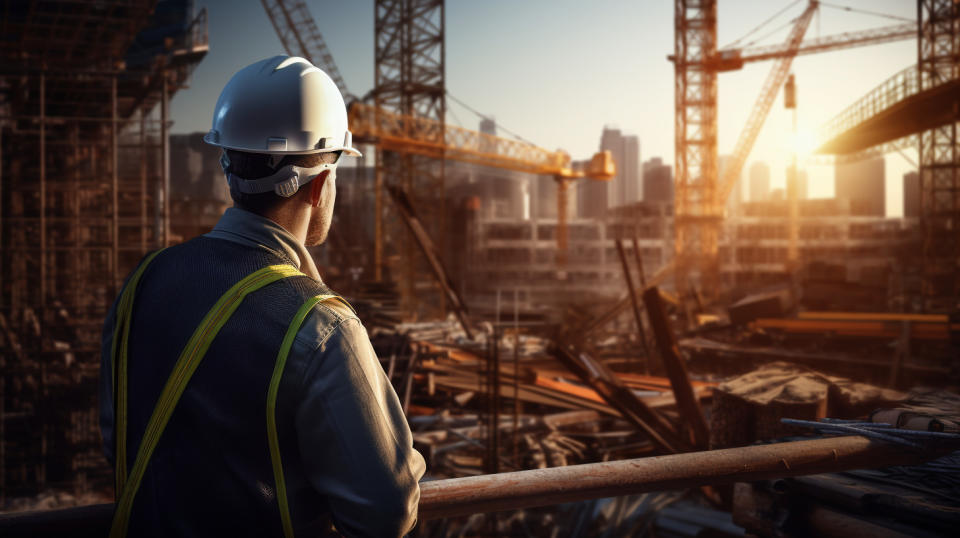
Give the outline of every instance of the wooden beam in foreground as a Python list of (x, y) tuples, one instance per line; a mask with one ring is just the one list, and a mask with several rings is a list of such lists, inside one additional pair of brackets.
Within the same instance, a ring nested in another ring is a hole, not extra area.
[[(707, 485), (717, 485), (850, 470), (917, 464), (945, 455), (959, 448), (956, 443), (939, 445), (922, 451), (857, 436), (846, 436), (644, 458), (422, 482), (418, 516), (421, 521), (478, 513), (504, 511), (576, 501), (657, 491), (680, 490)], [(67, 509), (14, 514), (0, 514), (0, 535), (5, 537), (82, 536), (102, 536), (109, 525), (113, 510), (112, 503)]]
[(635, 459), (432, 481), (421, 483), (419, 520), (427, 520), (486, 512), (504, 511), (591, 499), (658, 491), (679, 490), (709, 485), (718, 485), (848, 470), (917, 464), (947, 454), (958, 445), (920, 452), (902, 446), (881, 442), (858, 436), (846, 436)]

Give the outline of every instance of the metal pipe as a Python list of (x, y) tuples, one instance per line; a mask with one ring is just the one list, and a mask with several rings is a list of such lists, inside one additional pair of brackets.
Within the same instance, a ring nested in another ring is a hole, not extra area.
[(861, 436), (846, 436), (635, 459), (432, 481), (421, 484), (419, 515), (421, 521), (479, 513), (511, 510), (598, 498), (658, 491), (679, 490), (708, 485), (718, 485), (847, 470), (916, 464), (941, 456), (956, 449), (956, 445), (942, 445), (936, 449), (921, 451), (871, 440)]
[(45, 156), (46, 152), (45, 141), (46, 112), (45, 91), (45, 71), (40, 74), (39, 88), (40, 100), (39, 154), (39, 176), (40, 244), (40, 297), (39, 304), (42, 317), (43, 307), (46, 303), (46, 221), (46, 175)]
[(111, 167), (112, 191), (112, 238), (110, 275), (111, 279), (110, 285), (114, 296), (118, 293), (120, 285), (118, 281), (119, 271), (119, 205), (118, 146), (118, 129), (117, 120), (118, 116), (117, 103), (117, 79), (115, 75), (111, 82), (111, 108), (112, 120), (110, 125), (111, 135)]
[(376, 282), (381, 282), (383, 279), (383, 192), (384, 187), (383, 174), (383, 164), (384, 152), (378, 145), (375, 153), (374, 184), (374, 277)]
[(621, 262), (625, 283), (630, 299), (637, 328), (638, 339), (642, 345), (645, 355), (645, 362), (648, 363), (652, 360), (652, 355), (648, 346), (644, 326), (637, 296), (624, 248), (623, 244), (620, 239), (614, 239), (615, 244), (619, 258)]
[(519, 347), (519, 289), (514, 287), (514, 339), (513, 372), (514, 377), (513, 384), (514, 393), (513, 412), (513, 433), (512, 437), (513, 455), (513, 461), (518, 469), (520, 465), (519, 446), (520, 418), (521, 411), (520, 386)]

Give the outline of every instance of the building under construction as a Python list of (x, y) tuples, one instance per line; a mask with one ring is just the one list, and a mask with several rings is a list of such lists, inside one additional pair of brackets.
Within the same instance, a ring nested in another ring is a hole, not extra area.
[[(336, 218), (325, 246), (310, 247), (324, 280), (354, 305), (403, 408), (430, 480), (421, 483), (419, 536), (840, 536), (855, 528), (869, 535), (947, 535), (960, 523), (960, 361), (960, 142), (960, 5), (954, 0), (917, 0), (917, 19), (868, 30), (807, 39), (807, 29), (821, 8), (848, 9), (812, 0), (797, 3), (783, 44), (718, 49), (717, 0), (675, 0), (674, 27), (675, 169), (651, 158), (643, 184), (638, 140), (616, 132), (622, 164), (605, 150), (584, 161), (497, 133), (497, 122), (478, 112), (479, 130), (448, 124), (448, 100), (473, 111), (446, 90), (446, 10), (444, 0), (374, 0), (374, 87), (361, 95), (348, 88), (304, 0), (261, 0), (264, 17), (289, 55), (306, 57), (330, 75), (347, 99), (350, 129), (367, 157), (339, 168)], [(147, 253), (206, 232), (230, 202), (216, 149), (202, 142), (203, 133), (170, 135), (169, 103), (208, 51), (206, 12), (187, 0), (74, 2), (3, 2), (0, 91), (0, 511), (58, 508), (38, 515), (0, 515), (0, 534), (38, 535), (67, 524), (92, 536), (105, 533), (112, 516), (112, 473), (103, 457), (96, 408), (103, 319), (132, 267)], [(767, 116), (783, 88), (786, 107), (797, 110), (790, 63), (799, 55), (916, 39), (918, 63), (898, 72), (824, 126), (820, 150), (851, 180), (832, 198), (805, 199), (798, 162), (789, 165), (784, 193), (757, 201), (730, 200)], [(718, 74), (765, 60), (773, 64), (730, 156), (717, 155)], [(893, 219), (883, 211), (883, 168), (857, 164), (911, 146), (917, 149), (917, 213)], [(614, 131), (605, 129), (598, 147), (610, 146)]]
[(102, 322), (126, 275), (146, 253), (171, 241), (168, 104), (207, 51), (206, 12), (195, 12), (191, 0), (149, 1), (88, 2), (3, 2), (0, 83), (0, 212), (0, 329), (3, 341), (0, 371), (0, 495), (8, 496), (77, 483), (110, 484), (102, 459), (96, 406)]

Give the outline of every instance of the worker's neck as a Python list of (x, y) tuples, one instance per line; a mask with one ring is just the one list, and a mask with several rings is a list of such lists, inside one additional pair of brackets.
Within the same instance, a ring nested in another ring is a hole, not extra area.
[(285, 204), (285, 205), (273, 210), (261, 213), (262, 216), (271, 220), (282, 227), (297, 239), (301, 244), (305, 245), (307, 240), (312, 206), (300, 203)]

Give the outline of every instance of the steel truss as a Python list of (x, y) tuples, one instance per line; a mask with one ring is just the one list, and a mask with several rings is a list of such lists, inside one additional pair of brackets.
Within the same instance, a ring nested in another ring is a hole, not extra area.
[[(377, 0), (375, 4), (375, 86), (373, 93), (376, 108), (433, 120), (434, 132), (418, 133), (418, 137), (433, 138), (438, 145), (443, 145), (446, 108), (445, 89), (445, 16), (443, 0)], [(384, 212), (384, 182), (402, 188), (413, 202), (428, 234), (437, 245), (445, 246), (444, 228), (445, 212), (444, 159), (378, 149), (376, 163), (375, 275), (381, 279), (386, 268), (400, 284), (401, 307), (415, 317), (444, 313), (443, 293), (432, 280), (426, 260), (417, 252), (413, 241), (394, 212)]]
[(718, 283), (714, 280), (719, 273), (719, 262), (717, 245), (720, 220), (717, 171), (717, 71), (705, 62), (717, 54), (717, 0), (675, 0), (675, 128), (675, 242), (676, 256), (675, 286), (682, 298), (688, 295), (690, 273), (698, 267), (703, 289), (715, 290)]
[[(948, 311), (956, 308), (960, 295), (960, 138), (957, 133), (960, 126), (960, 111), (954, 110), (955, 120), (922, 133), (919, 137), (919, 170), (921, 186), (921, 224), (924, 234), (923, 272), (926, 309), (930, 311)], [(918, 46), (918, 76), (922, 92), (948, 81), (960, 78), (960, 4), (951, 0), (918, 0), (919, 41)]]

